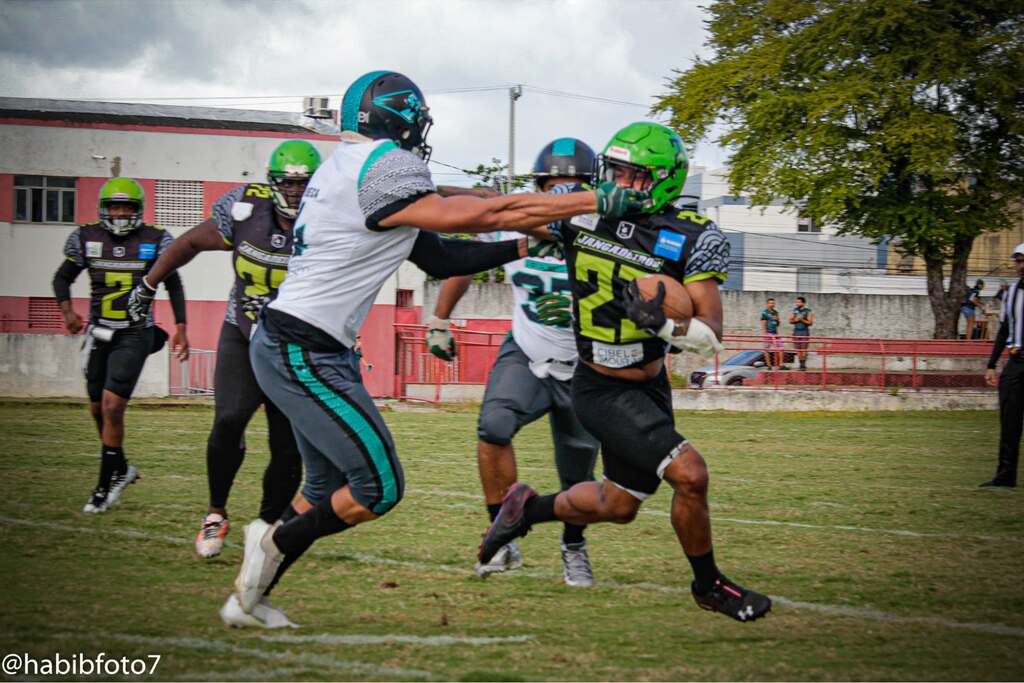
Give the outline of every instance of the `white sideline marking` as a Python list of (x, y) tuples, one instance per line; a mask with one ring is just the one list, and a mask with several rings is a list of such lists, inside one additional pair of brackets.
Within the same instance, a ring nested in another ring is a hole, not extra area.
[(344, 635), (322, 634), (320, 635), (271, 635), (259, 636), (262, 641), (281, 643), (314, 643), (328, 645), (371, 645), (395, 643), (435, 646), (462, 645), (481, 646), (506, 643), (523, 643), (533, 641), (534, 635), (521, 635), (498, 637), (465, 637), (441, 635), (437, 636), (422, 636), (390, 634), (386, 635), (354, 634)]
[[(406, 677), (430, 678), (433, 674), (422, 670), (382, 667), (371, 663), (338, 659), (333, 657), (307, 653), (277, 652), (248, 647), (240, 647), (226, 641), (213, 640), (205, 638), (159, 637), (128, 634), (91, 633), (87, 634), (64, 633), (51, 636), (56, 639), (73, 640), (95, 640), (106, 639), (138, 644), (212, 651), (221, 654), (225, 653), (268, 660), (274, 660), (309, 667), (313, 666), (323, 669), (342, 670), (391, 678)], [(222, 674), (221, 681), (227, 678)]]
[[(849, 606), (822, 604), (791, 600), (781, 596), (769, 596), (776, 603), (797, 609), (803, 609), (832, 615), (895, 623), (916, 623), (940, 627), (1024, 638), (1024, 628), (994, 623), (979, 623), (961, 622), (931, 617), (904, 616), (867, 608)], [(178, 545), (192, 545), (190, 540), (127, 529), (96, 529), (35, 520), (29, 520), (0, 516), (0, 523), (46, 528), (74, 533), (98, 533), (119, 535), (135, 539), (164, 541)], [(367, 564), (379, 566), (390, 566), (476, 576), (468, 566), (440, 564), (384, 558), (358, 552), (344, 552), (318, 551), (315, 547), (309, 554), (317, 555), (329, 552), (333, 555), (351, 559)], [(622, 583), (610, 580), (601, 580), (598, 586), (616, 588), (650, 590), (664, 593), (687, 594), (690, 589), (646, 582), (632, 583)], [(509, 573), (512, 577), (526, 577), (561, 582), (561, 573), (532, 571), (519, 569)], [(210, 643), (215, 641), (192, 639), (199, 643)]]

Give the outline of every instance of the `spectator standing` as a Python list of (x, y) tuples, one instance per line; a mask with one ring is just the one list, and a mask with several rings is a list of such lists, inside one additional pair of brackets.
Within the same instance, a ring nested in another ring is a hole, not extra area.
[[(1016, 247), (1012, 255), (1019, 280), (1011, 285), (1002, 299), (1000, 311), (1000, 326), (985, 375), (988, 385), (998, 385), (1000, 416), (1000, 436), (997, 471), (993, 479), (980, 485), (982, 487), (1015, 487), (1019, 454), (1019, 447), (1024, 417), (1024, 331), (1024, 242)], [(1004, 348), (1009, 348), (1008, 358), (997, 383), (995, 369)]]
[[(812, 309), (806, 305), (806, 299), (802, 296), (796, 298), (796, 305), (789, 319), (790, 323), (793, 324), (793, 335), (796, 337), (810, 337), (810, 329), (814, 322), (814, 315)], [(798, 353), (800, 370), (806, 370), (806, 364), (808, 340), (795, 340), (795, 347)]]
[(780, 315), (776, 307), (776, 300), (772, 298), (767, 298), (766, 307), (760, 314), (760, 324), (762, 332), (765, 336), (764, 351), (765, 364), (770, 369), (787, 369), (783, 366), (782, 345), (778, 332), (780, 321)]
[(984, 306), (980, 299), (980, 293), (984, 288), (984, 280), (978, 279), (973, 287), (968, 289), (961, 307), (961, 313), (965, 318), (966, 323), (965, 330), (965, 339), (971, 339), (975, 338), (975, 322), (978, 306), (984, 311)]

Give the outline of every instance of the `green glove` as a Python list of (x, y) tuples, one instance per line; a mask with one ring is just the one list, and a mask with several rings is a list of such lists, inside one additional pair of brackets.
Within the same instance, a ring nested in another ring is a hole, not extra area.
[(531, 236), (527, 236), (527, 255), (533, 257), (551, 257), (560, 259), (564, 259), (564, 255), (561, 246), (558, 242), (548, 240), (544, 240)]
[(427, 322), (428, 331), (425, 340), (429, 351), (437, 357), (450, 362), (456, 355), (455, 341), (449, 329), (450, 321), (441, 319), (436, 316), (432, 316)]
[(572, 297), (557, 293), (549, 293), (539, 297), (535, 300), (538, 318), (542, 324), (558, 327), (568, 327), (572, 320)]
[(618, 218), (630, 213), (635, 213), (641, 211), (646, 203), (651, 199), (649, 193), (627, 188), (622, 188), (613, 182), (609, 181), (601, 184), (595, 191), (597, 201), (597, 213), (606, 218)]

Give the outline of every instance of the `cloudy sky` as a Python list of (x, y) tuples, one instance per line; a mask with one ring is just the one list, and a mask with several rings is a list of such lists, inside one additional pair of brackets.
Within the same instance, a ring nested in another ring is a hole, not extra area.
[[(704, 14), (695, 0), (431, 0), (379, 0), (372, 2), (301, 0), (207, 0), (145, 1), (1, 0), (0, 5), (0, 96), (72, 99), (110, 99), (161, 102), (299, 111), (302, 95), (331, 95), (334, 108), (343, 90), (362, 73), (380, 68), (400, 71), (412, 78), (425, 92), (436, 123), (430, 137), (436, 160), (464, 168), (508, 155), (509, 85), (523, 84), (525, 91), (516, 108), (516, 169), (526, 173), (541, 146), (555, 137), (575, 136), (598, 148), (622, 125), (648, 117), (648, 107), (675, 68), (687, 68), (695, 55), (706, 55)], [(722, 164), (725, 154), (713, 144), (700, 144), (693, 161), (714, 167)], [(451, 170), (435, 165), (438, 181), (458, 179), (439, 175)]]

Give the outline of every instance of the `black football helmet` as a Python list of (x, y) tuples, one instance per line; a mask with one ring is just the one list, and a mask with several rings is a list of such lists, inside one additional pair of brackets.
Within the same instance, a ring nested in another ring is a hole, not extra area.
[(415, 153), (426, 161), (430, 156), (431, 148), (426, 142), (427, 133), (433, 122), (421, 90), (407, 76), (391, 71), (375, 71), (363, 75), (350, 86), (343, 97), (341, 111), (341, 130), (356, 132), (372, 139), (392, 139), (402, 148)]
[(535, 183), (540, 187), (549, 177), (574, 177), (585, 183), (590, 183), (595, 161), (595, 153), (587, 144), (577, 138), (559, 138), (547, 144), (540, 152), (535, 162), (533, 172)]

